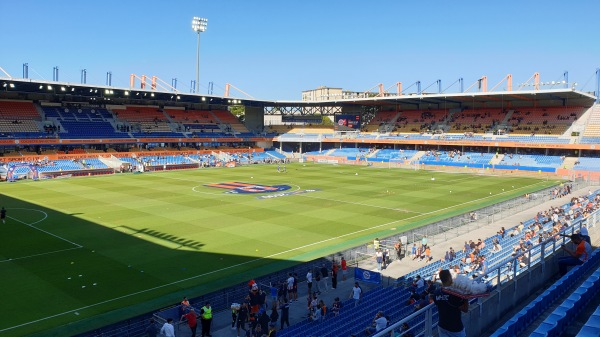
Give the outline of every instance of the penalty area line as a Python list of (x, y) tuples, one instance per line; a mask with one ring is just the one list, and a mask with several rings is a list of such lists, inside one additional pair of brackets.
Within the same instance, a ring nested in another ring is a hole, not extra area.
[(81, 246), (77, 247), (75, 247), (64, 249), (53, 251), (42, 253), (31, 255), (13, 258), (6, 259), (4, 260), (0, 260), (0, 263), (8, 262), (36, 257), (48, 255), (67, 251), (84, 248)]
[(43, 221), (48, 218), (48, 214), (42, 211), (38, 210), (30, 209), (31, 210), (40, 212), (44, 214), (44, 218), (31, 224), (25, 222), (16, 218), (9, 216), (6, 217), (9, 218), (29, 227), (42, 232), (49, 235), (71, 244), (77, 247), (78, 248), (82, 248), (83, 246), (69, 240), (57, 235), (37, 227), (32, 225)]

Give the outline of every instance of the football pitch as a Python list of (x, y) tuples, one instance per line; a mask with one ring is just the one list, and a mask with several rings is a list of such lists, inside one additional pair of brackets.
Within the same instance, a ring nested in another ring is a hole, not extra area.
[(315, 164), (288, 164), (286, 172), (278, 172), (276, 165), (256, 165), (233, 168), (205, 169), (7, 183), (0, 184), (0, 206), (7, 208), (7, 223), (0, 226), (0, 288), (2, 292), (0, 311), (0, 336), (66, 336), (86, 331), (179, 302), (182, 296), (195, 297), (284, 268), (362, 244), (376, 237), (386, 237), (403, 231), (555, 185), (561, 181), (518, 177), (499, 177), (352, 166), (330, 166)]

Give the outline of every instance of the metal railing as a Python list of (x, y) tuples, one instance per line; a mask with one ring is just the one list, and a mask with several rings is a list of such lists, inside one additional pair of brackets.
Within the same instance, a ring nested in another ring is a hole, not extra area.
[[(571, 241), (568, 237), (560, 236), (559, 238), (553, 237), (544, 241), (522, 253), (513, 256), (505, 262), (493, 267), (484, 275), (479, 277), (474, 281), (487, 280), (496, 286), (513, 280), (520, 274), (531, 270), (533, 266), (540, 264), (543, 272), (546, 264), (549, 260), (550, 256), (562, 250), (561, 246)], [(392, 324), (385, 329), (373, 335), (373, 337), (380, 337), (395, 336), (409, 331), (416, 336), (423, 336), (428, 337), (433, 335), (433, 330), (437, 325), (437, 311), (434, 303), (429, 305), (402, 319)], [(581, 226), (594, 227), (600, 220), (600, 210), (596, 210), (587, 217), (581, 219), (559, 234), (570, 235), (581, 229)], [(527, 266), (521, 267), (519, 265), (518, 259), (525, 255), (529, 256)], [(402, 330), (402, 324), (414, 322), (416, 318), (417, 323), (412, 326), (409, 330)], [(475, 301), (481, 304), (484, 298), (480, 298)], [(493, 274), (493, 280), (488, 277)], [(480, 304), (479, 309), (483, 308)]]

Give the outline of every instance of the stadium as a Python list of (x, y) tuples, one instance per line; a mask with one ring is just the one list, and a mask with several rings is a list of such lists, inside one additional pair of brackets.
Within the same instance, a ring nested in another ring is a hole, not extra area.
[[(437, 336), (441, 315), (433, 299), (443, 269), (468, 285), (446, 289), (469, 304), (461, 316), (467, 336), (600, 336), (600, 257), (598, 229), (600, 197), (600, 69), (595, 72), (595, 91), (580, 91), (565, 71), (560, 80), (542, 82), (539, 72), (515, 85), (511, 73), (493, 83), (485, 75), (465, 84), (462, 77), (450, 91), (442, 88), (441, 80), (422, 86), (420, 81), (354, 92), (325, 87), (304, 91), (301, 100), (256, 99), (247, 95), (234, 96), (228, 83), (222, 95), (184, 92), (156, 77), (130, 74), (128, 86), (86, 84), (83, 70), (81, 83), (58, 81), (58, 67), (54, 80), (33, 79), (24, 63), (22, 78), (13, 76), (0, 66), (0, 206), (3, 210), (0, 288), (4, 289), (0, 326), (1, 336), (147, 336), (150, 326), (159, 329), (172, 318), (176, 336), (192, 336), (183, 315), (212, 306), (211, 336), (240, 336), (240, 330), (262, 329), (264, 335), (297, 336)], [(583, 240), (586, 236), (594, 250), (585, 261), (563, 272), (561, 262)], [(247, 323), (239, 320), (238, 308), (247, 301), (251, 308)], [(384, 328), (373, 325), (380, 312), (387, 318)], [(351, 297), (355, 280), (361, 287), (360, 299)], [(286, 325), (272, 314), (282, 316), (284, 307), (290, 318)]]

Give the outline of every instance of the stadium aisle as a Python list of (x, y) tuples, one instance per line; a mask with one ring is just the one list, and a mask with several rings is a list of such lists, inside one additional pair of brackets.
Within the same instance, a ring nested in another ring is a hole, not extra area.
[[(341, 301), (346, 301), (349, 297), (354, 284), (354, 278), (348, 277), (346, 281), (341, 281), (341, 274), (336, 290), (331, 289), (331, 280), (329, 280), (329, 290), (320, 294), (318, 299), (323, 299), (329, 309), (334, 301), (335, 297), (339, 297)], [(298, 284), (298, 301), (290, 304), (290, 324), (293, 325), (306, 319), (307, 307), (307, 286), (305, 281)], [(237, 331), (231, 329), (231, 313), (228, 311), (216, 313), (213, 318), (212, 337), (233, 337), (237, 336)], [(190, 336), (189, 328), (185, 325), (181, 325), (181, 327), (177, 337), (185, 337)], [(368, 291), (373, 285), (361, 283), (361, 286), (364, 291)], [(349, 267), (348, 275), (353, 275), (353, 269)], [(271, 313), (269, 308), (268, 313)]]

